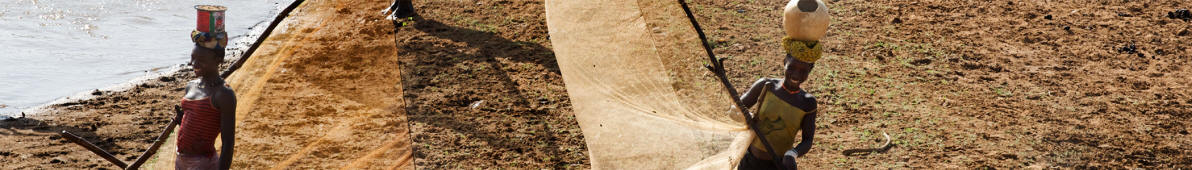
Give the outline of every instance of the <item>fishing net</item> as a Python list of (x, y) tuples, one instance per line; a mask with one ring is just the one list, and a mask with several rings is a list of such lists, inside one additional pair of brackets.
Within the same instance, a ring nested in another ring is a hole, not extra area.
[(702, 66), (708, 62), (695, 30), (676, 1), (587, 0), (583, 1), (546, 1), (546, 15), (552, 44), (579, 124), (583, 131), (593, 167), (613, 169), (729, 169), (734, 167), (743, 154), (753, 136), (746, 126), (739, 112), (735, 112), (730, 99), (714, 76)]
[[(237, 96), (235, 156), (233, 160), (233, 169), (413, 169), (413, 158), (404, 104), (398, 61), (393, 36), (383, 31), (360, 31), (365, 30), (388, 30), (393, 28), (390, 22), (383, 20), (362, 20), (361, 18), (380, 18), (371, 7), (388, 5), (383, 1), (337, 0), (333, 1), (306, 1), (282, 22), (282, 26), (265, 40), (258, 51), (226, 80)], [(173, 169), (176, 151), (175, 141), (171, 140), (157, 152), (157, 156), (146, 165), (145, 169)]]

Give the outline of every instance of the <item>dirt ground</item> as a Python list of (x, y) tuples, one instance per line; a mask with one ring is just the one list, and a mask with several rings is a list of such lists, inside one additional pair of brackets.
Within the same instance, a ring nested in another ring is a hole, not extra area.
[[(328, 160), (309, 160), (304, 163), (287, 154), (297, 148), (320, 148), (328, 135), (306, 131), (293, 135), (267, 135), (261, 133), (277, 131), (260, 128), (305, 129), (300, 127), (355, 120), (327, 120), (299, 121), (298, 117), (322, 115), (283, 115), (267, 114), (290, 108), (297, 113), (318, 112), (314, 107), (299, 107), (314, 97), (293, 96), (303, 89), (339, 96), (368, 105), (370, 101), (402, 101), (395, 94), (403, 94), (409, 105), (384, 108), (410, 112), (411, 140), (415, 141), (416, 165), (421, 168), (474, 167), (507, 167), (582, 168), (587, 166), (582, 137), (570, 111), (565, 92), (547, 40), (541, 1), (461, 3), (428, 1), (416, 4), (424, 17), (413, 26), (405, 27), (398, 36), (397, 59), (381, 47), (393, 44), (391, 27), (371, 27), (360, 29), (301, 29), (288, 31), (314, 35), (296, 36), (284, 33), (275, 34), (256, 55), (271, 56), (269, 61), (251, 61), (229, 79), (242, 102), (251, 98), (298, 98), (289, 102), (278, 100), (260, 100), (239, 109), (252, 111), (240, 117), (237, 149), (239, 154), (247, 150), (281, 150), (274, 152), (254, 154), (263, 157), (237, 161), (237, 167), (254, 167), (268, 163), (286, 162), (310, 165), (323, 165)], [(18, 147), (1, 148), (4, 169), (27, 168), (113, 168), (110, 164), (81, 148), (56, 137), (56, 131), (69, 130), (126, 160), (131, 160), (148, 146), (172, 113), (168, 110), (182, 93), (183, 81), (195, 78), (188, 70), (184, 70), (162, 81), (152, 81), (128, 91), (104, 92), (92, 99), (57, 105), (47, 113), (0, 124), (6, 131), (0, 142)], [(375, 26), (383, 5), (373, 2), (360, 8), (344, 7), (326, 11), (355, 16), (331, 21), (364, 23)], [(261, 143), (270, 137), (285, 136), (293, 147), (287, 149)], [(260, 79), (270, 79), (260, 90), (244, 90)], [(360, 26), (355, 23), (322, 24), (329, 27)], [(326, 30), (346, 30), (342, 37), (334, 36)], [(284, 40), (308, 37), (298, 43), (281, 44)], [(272, 56), (283, 52), (294, 56), (281, 59)], [(373, 70), (344, 76), (349, 70)], [(326, 113), (342, 113), (344, 108), (333, 108)], [(270, 78), (258, 77), (268, 72), (275, 74)], [(345, 155), (331, 153), (323, 154), (313, 153), (317, 156)], [(327, 54), (342, 55), (331, 58), (318, 56)], [(242, 78), (248, 71), (257, 76)], [(370, 90), (364, 87), (393, 87)], [(353, 41), (349, 39), (368, 39), (377, 41)], [(281, 68), (277, 70), (267, 70), (270, 65)], [(455, 88), (467, 86), (487, 88)], [(350, 161), (340, 161), (335, 164), (346, 164)], [(266, 68), (252, 71), (251, 67)], [(386, 141), (373, 141), (379, 145)], [(307, 65), (295, 63), (320, 63)]]
[(236, 140), (237, 160), (233, 166), (246, 169), (330, 169), (334, 168), (357, 169), (413, 169), (407, 120), (403, 108), (405, 103), (401, 98), (400, 77), (394, 45), (392, 24), (376, 13), (388, 5), (385, 0), (339, 0), (335, 1), (307, 1), (284, 21), (285, 31), (273, 34), (249, 60), (226, 80), (236, 92), (238, 126)]
[[(1032, 168), (1191, 168), (1192, 140), (1188, 134), (1192, 111), (1191, 70), (1181, 65), (1192, 61), (1187, 39), (1192, 38), (1190, 21), (1167, 18), (1167, 13), (1192, 4), (1180, 1), (1091, 1), (1065, 2), (996, 0), (985, 2), (929, 0), (925, 1), (887, 1), (829, 0), (835, 19), (826, 39), (826, 56), (819, 61), (805, 89), (817, 95), (820, 107), (815, 148), (799, 162), (805, 168), (913, 167)], [(328, 59), (311, 62), (396, 62), (396, 72), (375, 72), (384, 75), (400, 72), (400, 82), (386, 82), (401, 87), (344, 97), (363, 101), (389, 94), (401, 94), (405, 105), (415, 165), (420, 168), (528, 167), (549, 168), (586, 168), (588, 164), (582, 136), (576, 124), (549, 44), (541, 1), (415, 1), (423, 19), (397, 32), (397, 57), (374, 60)], [(54, 135), (60, 129), (74, 132), (129, 161), (151, 142), (181, 95), (182, 81), (194, 78), (185, 71), (123, 92), (102, 92), (93, 99), (61, 104), (45, 114), (0, 123), (0, 145), (11, 146), (0, 148), (0, 169), (54, 169), (111, 168), (109, 163)], [(781, 8), (786, 1), (690, 1), (719, 56), (726, 57), (734, 83), (742, 90), (756, 78), (778, 76)], [(844, 149), (878, 146), (883, 131), (892, 135), (896, 147), (885, 153), (848, 157), (839, 154)], [(296, 79), (319, 80), (320, 75), (278, 74)], [(362, 35), (389, 35), (379, 28), (361, 29)], [(343, 11), (364, 16), (360, 21), (368, 24), (372, 16), (351, 9)], [(370, 14), (385, 6), (360, 7)], [(335, 91), (342, 88), (310, 85), (314, 88)], [(296, 138), (303, 144), (319, 140)], [(331, 48), (354, 49), (350, 46), (327, 46)]]
[[(820, 108), (815, 148), (799, 164), (805, 167), (900, 167), (933, 168), (937, 167), (1000, 168), (1030, 167), (1107, 168), (1189, 168), (1192, 164), (1192, 138), (1188, 134), (1192, 116), (1192, 91), (1189, 87), (1191, 70), (1183, 65), (1192, 61), (1188, 40), (1192, 25), (1188, 21), (1168, 18), (1166, 13), (1192, 5), (1181, 1), (1088, 1), (1066, 2), (1034, 1), (883, 1), (833, 0), (825, 2), (832, 8), (833, 23), (825, 40), (825, 57), (819, 61), (805, 89), (817, 95)], [(735, 83), (742, 90), (760, 74), (775, 78), (779, 73), (781, 7), (786, 1), (713, 1), (691, 1), (719, 56), (732, 58), (728, 62)], [(880, 146), (882, 132), (890, 133), (896, 145), (890, 152), (846, 158), (840, 154), (843, 149)]]
[(573, 114), (559, 70), (550, 47), (544, 16), (543, 1), (516, 0), (512, 1), (413, 1), (423, 18), (398, 32), (398, 45), (405, 96), (415, 150), (415, 163), (420, 168), (447, 169), (490, 167), (554, 168), (559, 169), (584, 168), (589, 167), (582, 135)]
[(178, 74), (141, 84), (127, 91), (118, 92), (100, 91), (96, 97), (86, 100), (55, 105), (51, 111), (11, 121), (0, 121), (0, 145), (7, 146), (0, 149), (0, 169), (118, 169), (117, 167), (79, 146), (58, 137), (57, 132), (65, 130), (80, 136), (124, 160), (133, 160), (150, 145), (173, 114), (173, 108), (182, 94), (185, 81), (193, 79), (195, 75), (188, 69)]

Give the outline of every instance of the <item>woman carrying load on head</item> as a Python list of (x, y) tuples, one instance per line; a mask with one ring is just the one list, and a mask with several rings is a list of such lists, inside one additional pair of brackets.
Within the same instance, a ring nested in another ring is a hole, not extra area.
[[(811, 149), (814, 137), (817, 106), (814, 96), (800, 87), (807, 79), (817, 60), (821, 57), (822, 45), (818, 40), (825, 34), (830, 21), (826, 6), (818, 0), (792, 0), (784, 9), (783, 25), (786, 35), (783, 39), (782, 46), (786, 54), (783, 59), (784, 78), (763, 78), (756, 81), (740, 99), (745, 108), (758, 104), (758, 113), (754, 113), (753, 119), (757, 120), (757, 127), (776, 151), (768, 153), (760, 138), (755, 138), (739, 164), (738, 169), (797, 169), (795, 158), (808, 153)], [(795, 146), (795, 135), (801, 133), (801, 141)], [(782, 160), (772, 160), (773, 155), (782, 155)], [(782, 167), (775, 167), (775, 161), (780, 161)]]
[[(222, 7), (217, 6), (219, 13), (210, 17), (219, 17), (217, 23), (200, 24), (200, 29), (192, 33), (192, 39), (195, 43), (191, 55), (194, 74), (200, 78), (188, 82), (185, 93), (181, 101), (182, 114), (174, 116), (175, 121), (180, 121), (177, 139), (177, 155), (175, 163), (175, 169), (199, 170), (214, 169), (229, 169), (234, 153), (236, 98), (234, 93), (219, 75), (219, 65), (223, 62), (224, 50), (227, 40), (222, 24)], [(217, 155), (214, 143), (217, 136), (221, 138), (222, 146)], [(204, 11), (203, 6), (198, 6), (199, 10)]]

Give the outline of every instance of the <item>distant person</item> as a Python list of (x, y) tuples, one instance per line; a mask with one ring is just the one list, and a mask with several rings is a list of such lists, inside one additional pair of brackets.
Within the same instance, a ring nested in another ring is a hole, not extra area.
[(416, 15), (411, 0), (395, 0), (390, 7), (382, 11), (382, 14), (386, 15), (386, 19), (395, 21), (402, 20), (407, 20)]
[[(768, 152), (759, 138), (755, 138), (739, 163), (738, 169), (797, 169), (795, 158), (809, 153), (813, 143), (817, 110), (817, 104), (813, 95), (803, 90), (801, 86), (808, 78), (817, 60), (821, 57), (822, 45), (818, 40), (823, 36), (829, 23), (826, 6), (816, 0), (793, 0), (785, 7), (783, 21), (786, 35), (783, 39), (782, 44), (785, 54), (783, 61), (784, 78), (764, 78), (757, 80), (741, 98), (741, 103), (746, 107), (759, 106), (758, 112), (753, 115), (757, 128), (764, 136), (776, 153)], [(795, 136), (801, 133), (801, 141), (795, 146)], [(780, 156), (783, 160), (773, 160), (773, 156)], [(783, 167), (775, 167), (779, 163)]]
[[(200, 78), (188, 82), (185, 95), (181, 101), (182, 115), (176, 115), (175, 120), (180, 122), (177, 138), (177, 154), (175, 168), (181, 170), (229, 169), (232, 161), (234, 151), (236, 98), (234, 93), (219, 75), (219, 66), (222, 62), (225, 53), (222, 48), (208, 48), (196, 44), (192, 50), (191, 57), (194, 73)], [(214, 142), (217, 136), (221, 136), (222, 146), (217, 156), (215, 151)]]

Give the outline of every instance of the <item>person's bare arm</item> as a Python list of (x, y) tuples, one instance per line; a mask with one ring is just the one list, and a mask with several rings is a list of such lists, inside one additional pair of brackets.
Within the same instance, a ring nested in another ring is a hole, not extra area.
[(219, 160), (219, 168), (224, 170), (229, 169), (233, 159), (235, 142), (235, 121), (236, 99), (233, 91), (229, 89), (226, 89), (218, 94), (216, 103), (221, 114), (221, 126), (220, 124), (222, 145)]
[(809, 152), (812, 146), (816, 128), (815, 123), (817, 112), (813, 110), (804, 117), (801, 124), (802, 133), (802, 141), (793, 149), (797, 151), (798, 156), (802, 156)]
[(783, 155), (782, 165), (788, 169), (797, 169), (797, 161), (794, 159), (797, 157), (801, 157), (808, 153), (812, 145), (814, 136), (815, 128), (815, 123), (816, 111), (814, 110), (804, 117), (801, 124), (802, 134), (802, 140), (796, 147), (786, 151)]
[(768, 82), (766, 78), (762, 78), (753, 83), (749, 89), (745, 94), (741, 96), (740, 100), (742, 105), (747, 108), (751, 107), (757, 103), (758, 99), (761, 94), (765, 88), (766, 83)]

